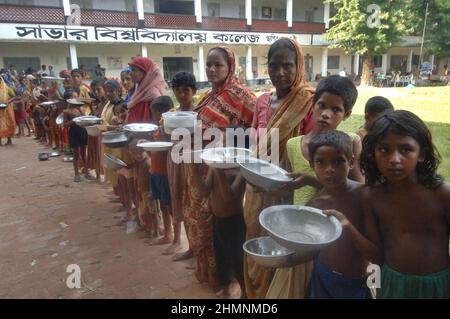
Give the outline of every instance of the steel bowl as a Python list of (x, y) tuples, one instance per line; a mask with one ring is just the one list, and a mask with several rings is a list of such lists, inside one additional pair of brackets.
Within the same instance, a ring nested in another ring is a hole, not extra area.
[(173, 145), (173, 143), (172, 142), (156, 141), (158, 142), (152, 142), (138, 143), (136, 146), (141, 148), (145, 150), (146, 151), (156, 152), (161, 151), (167, 151), (171, 149)]
[(222, 169), (239, 168), (239, 161), (242, 161), (250, 157), (253, 153), (251, 150), (243, 148), (225, 147), (219, 147), (215, 148), (211, 148), (205, 149), (201, 155), (202, 160), (209, 166), (216, 168)]
[(100, 131), (97, 125), (92, 125), (94, 126), (89, 126), (85, 127), (87, 131), (88, 135), (96, 137), (97, 136), (101, 135), (102, 133), (102, 131)]
[(60, 126), (62, 126), (64, 122), (64, 116), (65, 115), (61, 114), (56, 118), (56, 124)]
[(287, 172), (281, 168), (273, 164), (263, 160), (254, 158), (243, 161), (238, 161), (244, 178), (251, 184), (266, 190), (273, 190), (281, 188), (286, 185), (293, 180), (292, 177), (286, 176)]
[(129, 140), (124, 131), (109, 131), (107, 132), (103, 132), (102, 135), (102, 144), (103, 144), (108, 147), (115, 148), (119, 148), (125, 146), (128, 142)]
[(158, 129), (158, 126), (153, 124), (147, 123), (130, 123), (132, 124), (127, 124), (122, 127), (129, 139), (137, 138), (140, 139), (152, 140), (152, 133)]
[(127, 167), (127, 164), (118, 158), (110, 154), (104, 153), (104, 166), (109, 169), (114, 170), (119, 170)]
[(183, 128), (188, 130), (192, 135), (195, 131), (197, 118), (198, 114), (196, 112), (182, 111), (178, 111), (176, 112), (167, 112), (162, 114), (164, 121), (164, 129), (167, 134), (171, 134), (175, 129), (179, 128)]
[(295, 252), (289, 250), (275, 242), (271, 237), (267, 236), (263, 237), (260, 237), (248, 240), (243, 244), (243, 248), (246, 253), (258, 264), (265, 267), (275, 268), (286, 267), (287, 265), (295, 254)]
[(333, 242), (339, 238), (342, 232), (342, 227), (339, 221), (333, 216), (327, 217), (321, 210), (311, 207), (295, 205), (278, 205), (266, 208), (259, 214), (259, 221), (261, 225), (278, 244), (301, 255), (307, 255)]
[(98, 124), (102, 122), (102, 119), (95, 116), (81, 116), (73, 118), (73, 122), (76, 124), (81, 127), (94, 126), (92, 125)]
[(5, 109), (9, 106), (7, 104), (1, 103), (0, 104), (0, 109)]

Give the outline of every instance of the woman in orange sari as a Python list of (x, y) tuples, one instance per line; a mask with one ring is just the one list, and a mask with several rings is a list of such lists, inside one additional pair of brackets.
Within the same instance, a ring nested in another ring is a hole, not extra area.
[(0, 74), (0, 106), (1, 104), (0, 113), (0, 146), (2, 146), (1, 138), (7, 138), (7, 143), (4, 145), (12, 145), (11, 139), (14, 135), (16, 130), (16, 126), (14, 112), (13, 104), (9, 99), (14, 97), (14, 91), (8, 87), (5, 81)]
[[(208, 78), (212, 85), (212, 89), (207, 93), (194, 110), (199, 113), (199, 117), (203, 124), (203, 129), (214, 127), (223, 130), (232, 125), (246, 128), (251, 125), (256, 98), (252, 92), (237, 82), (235, 75), (235, 60), (234, 55), (229, 49), (222, 47), (215, 47), (208, 52), (206, 64), (206, 71)], [(186, 172), (186, 185), (184, 194), (184, 210), (187, 233), (190, 237), (190, 245), (197, 259), (197, 265), (196, 276), (199, 281), (209, 283), (211, 287), (217, 288), (216, 268), (213, 244), (213, 216), (210, 210), (208, 198), (202, 197), (200, 191), (195, 185), (192, 174), (192, 170), (188, 168)], [(204, 178), (209, 168), (205, 165), (197, 164), (192, 165), (203, 165), (199, 168)]]
[[(286, 169), (287, 163), (286, 143), (290, 138), (307, 132), (311, 129), (312, 101), (314, 90), (308, 86), (305, 77), (304, 60), (302, 51), (299, 45), (295, 40), (282, 38), (276, 41), (270, 48), (268, 54), (268, 63), (269, 75), (276, 91), (270, 94), (260, 96), (257, 103), (255, 115), (252, 126), (257, 131), (256, 138), (258, 142), (258, 156), (265, 160), (270, 153), (272, 142), (270, 138), (272, 130), (278, 129), (279, 135), (278, 146), (278, 155), (280, 166)], [(244, 216), (247, 227), (247, 240), (266, 235), (258, 222), (259, 214), (266, 207), (282, 204), (290, 204), (293, 196), (288, 191), (286, 194), (261, 192), (251, 185), (247, 184), (244, 209)], [(274, 270), (260, 266), (253, 261), (250, 257), (246, 256), (244, 263), (244, 273), (247, 296), (251, 298), (265, 298), (274, 274)]]

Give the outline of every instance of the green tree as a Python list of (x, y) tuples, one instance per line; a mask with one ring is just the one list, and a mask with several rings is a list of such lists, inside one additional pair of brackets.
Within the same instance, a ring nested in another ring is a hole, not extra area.
[(428, 4), (428, 10), (427, 23), (425, 31), (425, 47), (429, 52), (438, 56), (448, 57), (450, 54), (450, 0), (410, 0), (410, 11), (412, 15), (412, 19), (411, 23), (417, 35), (422, 35), (424, 24), (425, 13), (427, 4)]
[[(401, 37), (410, 33), (412, 30), (410, 22), (410, 12), (405, 9), (405, 0), (327, 0), (336, 10), (336, 15), (329, 20), (333, 26), (327, 31), (326, 36), (331, 48), (341, 48), (348, 54), (353, 54), (357, 53), (363, 56), (363, 68), (361, 80), (361, 85), (368, 85), (370, 76), (370, 71), (373, 66), (373, 60), (375, 55), (384, 54), (394, 45), (401, 43)], [(376, 4), (379, 11), (373, 9), (372, 4)]]

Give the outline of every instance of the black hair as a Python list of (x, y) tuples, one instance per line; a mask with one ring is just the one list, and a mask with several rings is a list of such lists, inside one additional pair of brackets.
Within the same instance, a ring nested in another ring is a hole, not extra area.
[(358, 92), (355, 86), (351, 80), (346, 77), (344, 77), (337, 75), (332, 75), (320, 81), (316, 89), (313, 99), (313, 106), (319, 100), (323, 93), (327, 92), (341, 97), (344, 103), (344, 107), (346, 112), (350, 112), (354, 105), (358, 96)]
[(387, 98), (380, 96), (374, 96), (369, 99), (366, 103), (365, 108), (365, 113), (371, 115), (377, 115), (385, 111), (390, 110), (394, 110), (394, 108), (392, 104)]
[(173, 103), (172, 99), (168, 96), (159, 96), (153, 100), (151, 104), (151, 108), (156, 110), (162, 113), (168, 112), (172, 107), (173, 109)]
[(214, 47), (209, 50), (207, 55), (208, 55), (213, 51), (217, 51), (221, 53), (226, 62), (228, 66), (230, 71), (231, 71), (231, 63), (229, 59), (228, 53), (224, 48), (220, 47)]
[(268, 61), (269, 62), (274, 53), (278, 50), (284, 49), (288, 49), (294, 56), (294, 60), (297, 64), (297, 53), (295, 48), (293, 44), (286, 38), (281, 38), (276, 41), (270, 46), (267, 59)]
[(92, 81), (90, 86), (92, 87), (90, 88), (94, 88), (99, 85), (101, 86), (105, 86), (104, 85), (106, 81), (104, 78), (97, 78)]
[(352, 159), (353, 153), (353, 144), (352, 140), (349, 135), (341, 131), (333, 130), (328, 130), (320, 133), (315, 136), (310, 140), (308, 149), (309, 153), (310, 161), (313, 162), (316, 152), (319, 147), (326, 146), (330, 146), (344, 153), (344, 154), (349, 161)]
[(82, 76), (83, 76), (85, 72), (81, 69), (80, 68), (76, 68), (71, 71), (71, 76), (75, 73), (77, 73), (81, 75)]
[(417, 163), (416, 170), (418, 182), (425, 187), (434, 188), (439, 186), (443, 181), (442, 177), (437, 174), (437, 169), (440, 162), (440, 156), (432, 141), (432, 135), (428, 128), (422, 120), (413, 113), (405, 110), (396, 110), (398, 111), (385, 112), (376, 120), (366, 136), (363, 140), (363, 146), (360, 161), (361, 170), (366, 177), (366, 184), (373, 186), (384, 182), (384, 178), (378, 168), (376, 163), (375, 152), (376, 147), (380, 140), (384, 138), (389, 133), (399, 134), (398, 135), (411, 137), (417, 141), (424, 157), (424, 161)]
[(63, 99), (66, 100), (70, 99), (71, 98), (73, 93), (77, 91), (70, 89), (68, 90), (66, 90), (63, 95)]
[(174, 75), (171, 81), (171, 86), (172, 88), (179, 87), (183, 86), (192, 88), (193, 90), (197, 90), (196, 83), (196, 79), (194, 75), (192, 73), (183, 71), (179, 72)]

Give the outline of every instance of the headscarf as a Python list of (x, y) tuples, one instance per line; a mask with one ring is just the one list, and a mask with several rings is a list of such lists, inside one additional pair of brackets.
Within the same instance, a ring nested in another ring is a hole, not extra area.
[(225, 47), (221, 46), (217, 47), (226, 50), (228, 60), (230, 67), (229, 73), (222, 86), (216, 90), (210, 90), (199, 103), (195, 111), (199, 112), (200, 119), (202, 120), (205, 127), (216, 127), (224, 129), (230, 125), (237, 125), (246, 127), (250, 127), (252, 121), (256, 103), (256, 97), (251, 90), (241, 85), (237, 80), (235, 74), (236, 67), (234, 54), (231, 50)]
[(259, 155), (263, 157), (267, 155), (264, 150), (270, 151), (271, 146), (270, 133), (270, 129), (275, 128), (279, 128), (279, 144), (280, 160), (284, 157), (287, 141), (291, 138), (298, 135), (301, 127), (302, 121), (312, 110), (312, 102), (315, 90), (307, 84), (305, 76), (304, 56), (301, 48), (297, 41), (292, 39), (288, 39), (295, 48), (297, 60), (296, 76), (290, 91), (280, 106), (276, 110), (267, 126), (267, 132), (260, 140), (258, 145)]
[(136, 57), (128, 63), (130, 67), (140, 68), (145, 74), (144, 78), (142, 79), (127, 105), (128, 109), (130, 109), (142, 102), (149, 102), (159, 96), (164, 95), (166, 83), (159, 69), (152, 59), (144, 57)]

